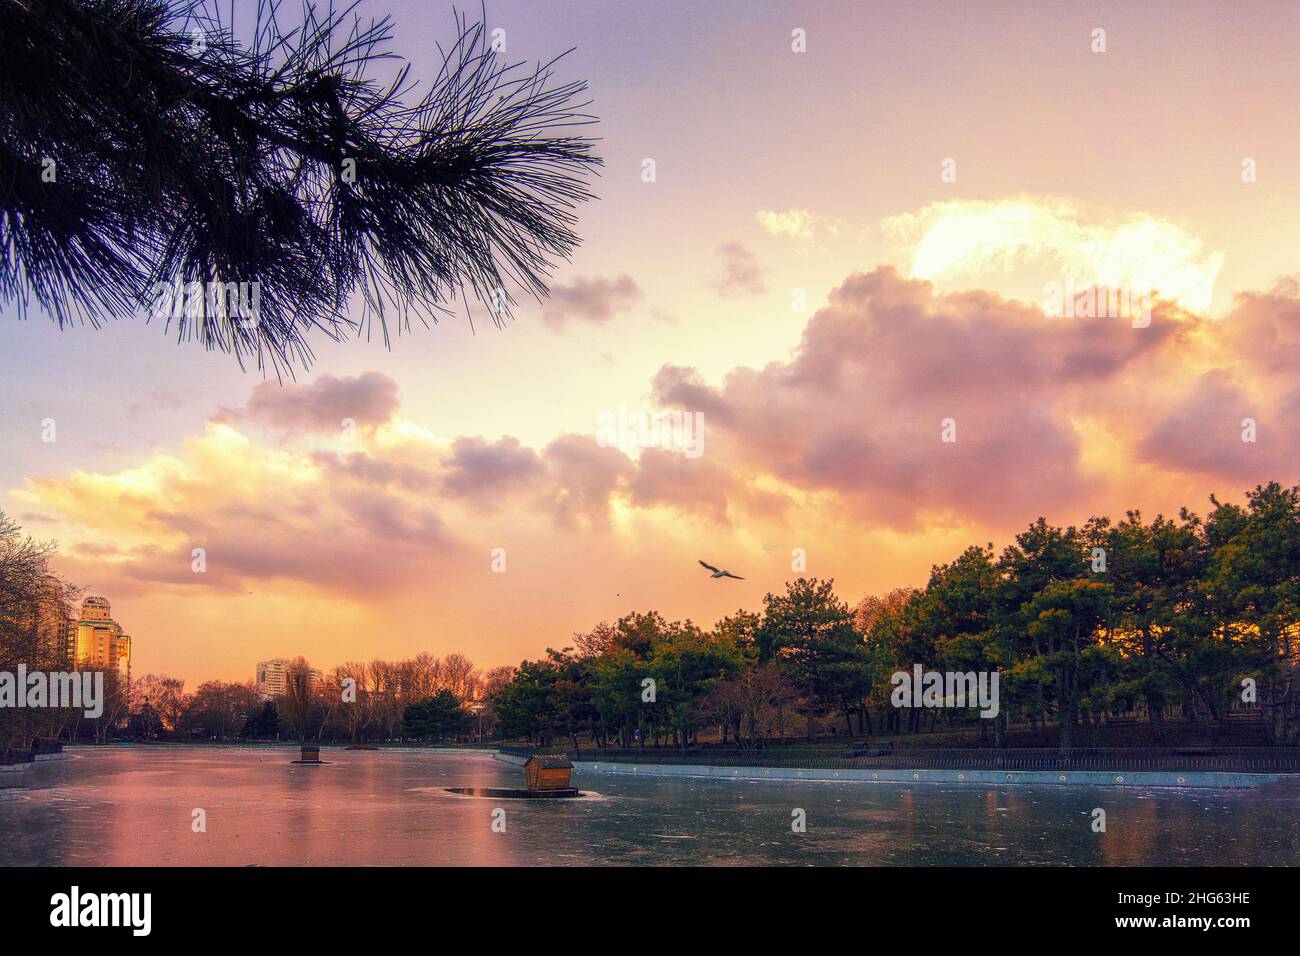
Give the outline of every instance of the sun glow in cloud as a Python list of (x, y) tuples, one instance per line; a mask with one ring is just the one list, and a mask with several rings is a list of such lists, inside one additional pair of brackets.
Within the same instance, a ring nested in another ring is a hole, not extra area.
[(911, 260), (911, 277), (930, 280), (993, 280), (988, 284), (995, 289), (998, 277), (1032, 265), (1062, 277), (1072, 277), (1077, 288), (1092, 284), (1154, 292), (1190, 311), (1208, 310), (1224, 256), (1218, 252), (1206, 252), (1201, 241), (1171, 222), (1144, 214), (1133, 214), (1116, 221), (1097, 221), (1078, 205), (1065, 199), (1025, 197), (997, 201), (959, 200), (932, 203), (918, 212), (890, 217), (881, 225)]

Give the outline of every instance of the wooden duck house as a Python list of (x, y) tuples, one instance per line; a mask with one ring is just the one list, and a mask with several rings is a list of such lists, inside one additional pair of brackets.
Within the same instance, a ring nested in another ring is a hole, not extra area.
[(565, 755), (532, 755), (526, 762), (524, 766), (527, 787), (531, 790), (564, 790), (571, 789), (570, 779), (573, 765)]

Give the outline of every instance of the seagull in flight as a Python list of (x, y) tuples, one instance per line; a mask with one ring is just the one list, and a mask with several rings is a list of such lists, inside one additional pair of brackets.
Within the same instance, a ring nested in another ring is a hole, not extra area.
[(737, 576), (726, 570), (719, 569), (701, 560), (697, 563), (712, 572), (711, 578), (719, 578), (726, 577), (744, 581), (743, 577)]

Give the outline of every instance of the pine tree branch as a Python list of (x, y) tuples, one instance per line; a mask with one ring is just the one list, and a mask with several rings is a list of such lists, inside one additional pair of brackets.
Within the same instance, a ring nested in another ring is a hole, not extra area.
[[(445, 50), (430, 88), (417, 99), (410, 68), (389, 50), (392, 19), (362, 21), (354, 4), (338, 9), (304, 0), (293, 25), (287, 26), (281, 0), (258, 0), (251, 30), (240, 30), (217, 0), (0, 0), (0, 304), (35, 302), (60, 324), (139, 316), (157, 318), (182, 341), (195, 340), (280, 374), (310, 363), (309, 331), (339, 338), (379, 326), (384, 339), (409, 328), (412, 312), (426, 322), (461, 299), (489, 304), (498, 325), (509, 316), (515, 288), (540, 299), (552, 267), (577, 247), (575, 206), (591, 198), (587, 177), (600, 163), (581, 127), (596, 122), (580, 100), (586, 84), (554, 82), (553, 61), (529, 71), (501, 61), (487, 40), (485, 25), (456, 14), (456, 40)], [(256, 315), (233, 311), (221, 297), (188, 295), (189, 284), (242, 283), (258, 290)], [(367, 71), (391, 60), (393, 77), (381, 85)], [(164, 288), (186, 292), (183, 310), (164, 296)]]

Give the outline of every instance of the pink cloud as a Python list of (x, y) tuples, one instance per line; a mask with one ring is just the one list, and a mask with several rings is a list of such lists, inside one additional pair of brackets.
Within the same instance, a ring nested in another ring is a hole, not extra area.
[(337, 377), (326, 374), (307, 384), (266, 381), (257, 384), (243, 410), (222, 409), (212, 420), (221, 422), (257, 424), (278, 431), (293, 433), (340, 432), (346, 419), (362, 427), (373, 427), (390, 421), (399, 407), (398, 388), (394, 380), (378, 372), (367, 372), (355, 377)]
[[(1067, 413), (1078, 393), (1102, 388), (1144, 357), (1158, 353), (1183, 335), (1175, 321), (1158, 321), (1141, 330), (1120, 319), (1049, 319), (1037, 308), (981, 292), (937, 297), (928, 283), (903, 279), (890, 267), (846, 279), (808, 324), (792, 360), (730, 371), (717, 389), (707, 386), (691, 370), (665, 365), (653, 383), (657, 400), (679, 408), (704, 411), (714, 456), (752, 474), (770, 474), (805, 490), (836, 493), (854, 516), (898, 527), (911, 526), (923, 512), (945, 513), (996, 523), (1022, 519), (1030, 511), (1065, 507), (1080, 497), (1085, 486), (1081, 468), (1081, 441)], [(941, 442), (942, 422), (955, 420), (956, 442)]]
[(622, 274), (615, 279), (579, 277), (567, 284), (552, 284), (542, 317), (547, 326), (559, 330), (569, 321), (603, 324), (609, 322), (615, 315), (628, 309), (642, 297), (642, 292), (630, 275)]

